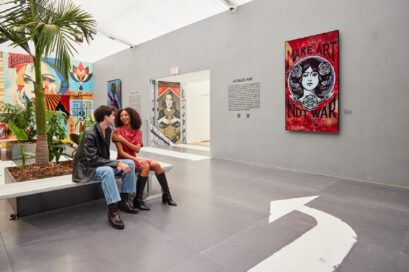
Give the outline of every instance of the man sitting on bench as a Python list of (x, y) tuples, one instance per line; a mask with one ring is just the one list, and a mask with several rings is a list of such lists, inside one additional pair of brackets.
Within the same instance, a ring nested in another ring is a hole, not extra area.
[[(115, 114), (115, 108), (110, 106), (103, 105), (94, 110), (94, 117), (97, 123), (86, 129), (74, 159), (74, 168), (72, 178), (74, 182), (87, 182), (91, 180), (100, 180), (103, 191), (108, 207), (108, 220), (112, 227), (118, 229), (124, 229), (124, 224), (119, 215), (118, 208), (124, 212), (135, 214), (139, 211), (135, 209), (128, 198), (128, 193), (136, 192), (136, 184), (134, 162), (131, 160), (110, 160), (110, 151), (109, 151), (111, 135), (111, 130), (110, 126), (114, 126)], [(122, 180), (121, 193), (121, 197), (118, 191), (115, 178), (116, 175), (121, 175)]]

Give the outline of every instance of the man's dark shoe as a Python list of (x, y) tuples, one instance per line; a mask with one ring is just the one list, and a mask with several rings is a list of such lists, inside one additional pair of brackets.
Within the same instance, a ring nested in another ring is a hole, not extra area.
[(119, 215), (118, 208), (116, 204), (112, 204), (107, 207), (109, 208), (108, 215), (108, 220), (111, 226), (116, 229), (124, 229), (124, 223), (121, 219)]
[(121, 193), (121, 200), (118, 205), (119, 210), (123, 211), (127, 213), (133, 214), (137, 214), (139, 211), (138, 209), (134, 208), (132, 204), (129, 200), (129, 196), (128, 193)]

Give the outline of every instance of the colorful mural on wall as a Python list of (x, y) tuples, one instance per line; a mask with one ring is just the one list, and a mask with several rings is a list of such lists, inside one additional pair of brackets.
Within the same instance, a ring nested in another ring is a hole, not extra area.
[(158, 114), (157, 121), (157, 125), (159, 129), (168, 139), (174, 143), (180, 143), (181, 133), (181, 122), (180, 111), (181, 107), (180, 94), (180, 83), (176, 82), (165, 82), (159, 81), (158, 84), (157, 107)]
[(323, 132), (338, 133), (339, 129), (339, 111), (338, 107), (339, 89), (339, 30), (303, 38), (285, 42), (285, 65), (286, 77), (285, 75), (286, 130), (313, 132)]
[[(63, 77), (54, 64), (54, 60), (50, 58), (44, 58), (42, 61), (42, 76), (47, 108), (51, 110), (60, 110), (66, 113), (69, 117), (68, 123), (70, 124), (69, 129), (69, 133), (78, 132), (82, 122), (88, 115), (92, 113), (92, 104), (94, 87), (92, 65), (86, 62), (72, 61), (72, 67), (67, 81)], [(6, 102), (23, 106), (34, 99), (34, 86), (35, 78), (33, 60), (29, 55), (13, 53), (0, 52), (0, 102)]]

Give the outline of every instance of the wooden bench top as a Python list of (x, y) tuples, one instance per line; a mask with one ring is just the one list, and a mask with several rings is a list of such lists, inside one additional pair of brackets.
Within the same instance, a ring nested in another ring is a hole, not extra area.
[[(8, 184), (4, 184), (0, 185), (0, 199), (5, 199), (22, 196), (35, 194), (39, 193), (52, 191), (74, 187), (86, 185), (94, 183), (98, 183), (100, 181), (92, 181), (85, 183), (78, 183), (72, 182), (72, 175), (63, 175), (65, 176), (60, 176), (28, 181)], [(172, 165), (168, 163), (163, 162), (159, 162), (164, 170), (166, 172), (172, 169)], [(111, 152), (111, 157), (116, 159), (116, 152)], [(0, 171), (4, 172), (4, 168), (1, 168)]]

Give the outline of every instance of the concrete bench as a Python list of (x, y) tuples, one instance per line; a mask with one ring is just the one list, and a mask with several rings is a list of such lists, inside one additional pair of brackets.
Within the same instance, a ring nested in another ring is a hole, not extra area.
[[(87, 183), (78, 183), (72, 182), (72, 175), (60, 176), (28, 181), (13, 183), (8, 183), (9, 181), (5, 180), (6, 184), (0, 185), (0, 199), (9, 199), (12, 208), (17, 216), (23, 216), (44, 211), (65, 207), (93, 200), (103, 197), (102, 192), (99, 185), (99, 181), (91, 181)], [(146, 196), (145, 200), (150, 200), (161, 196), (160, 192), (154, 195), (151, 194), (152, 179), (153, 179), (151, 171), (146, 192)], [(159, 162), (166, 173), (172, 169), (172, 165), (164, 162)], [(111, 157), (116, 159), (116, 152), (112, 152)]]

